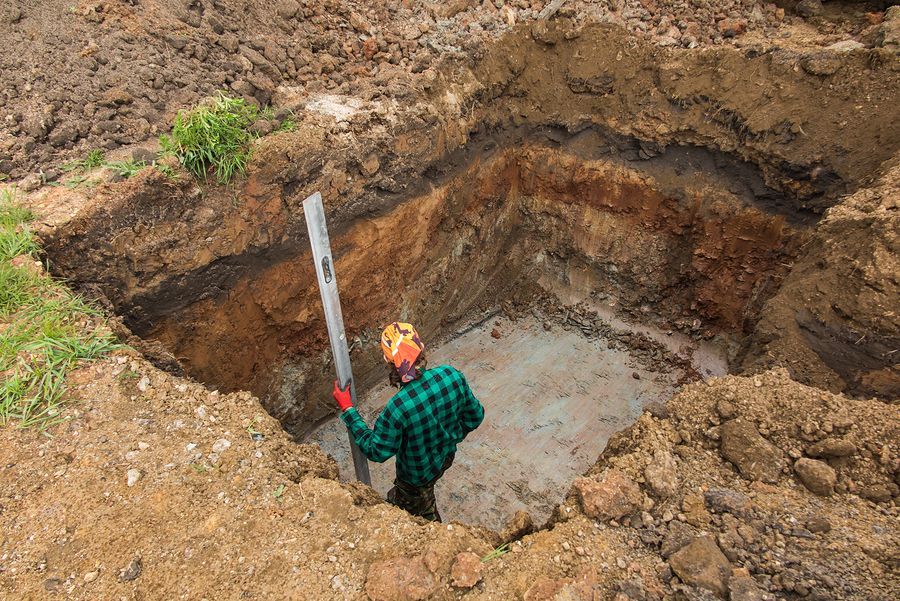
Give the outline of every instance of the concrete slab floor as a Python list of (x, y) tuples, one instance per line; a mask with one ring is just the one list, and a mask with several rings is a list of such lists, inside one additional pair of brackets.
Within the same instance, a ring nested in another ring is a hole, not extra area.
[[(459, 447), (454, 464), (436, 486), (437, 505), (445, 521), (458, 521), (499, 530), (518, 509), (529, 511), (538, 525), (544, 522), (563, 498), (573, 479), (588, 469), (602, 451), (611, 435), (634, 421), (647, 403), (667, 400), (673, 393), (680, 373), (663, 374), (645, 369), (626, 351), (608, 349), (604, 339), (590, 339), (553, 324), (548, 332), (542, 323), (531, 317), (514, 322), (498, 317), (439, 346), (428, 348), (430, 365), (450, 364), (463, 372), (485, 409), (485, 421)], [(315, 442), (339, 462), (342, 478), (354, 477), (345, 428), (336, 417), (313, 432), (306, 442)], [(386, 382), (369, 391), (359, 403), (360, 412), (370, 426), (394, 391)], [(384, 464), (370, 463), (374, 488), (383, 496), (392, 485), (394, 469), (393, 458)], [(714, 359), (697, 367), (701, 374), (719, 375), (725, 372), (725, 363), (707, 348), (695, 355)], [(502, 335), (497, 340), (490, 335), (494, 327)]]

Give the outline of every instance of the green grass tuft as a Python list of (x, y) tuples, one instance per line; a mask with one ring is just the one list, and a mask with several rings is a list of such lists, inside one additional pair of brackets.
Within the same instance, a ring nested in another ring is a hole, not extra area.
[(106, 167), (111, 169), (120, 177), (124, 179), (129, 179), (149, 165), (143, 161), (136, 161), (133, 159), (129, 159), (124, 161), (116, 161), (104, 163)]
[(102, 315), (73, 293), (41, 271), (11, 263), (16, 256), (35, 254), (39, 249), (27, 226), (32, 214), (15, 203), (14, 193), (7, 190), (0, 193), (0, 329), (0, 424), (16, 421), (23, 427), (45, 428), (60, 421), (64, 399), (66, 374), (80, 362), (100, 357), (116, 347), (111, 335), (105, 331)]
[(99, 149), (94, 149), (89, 152), (84, 159), (78, 160), (63, 164), (62, 169), (67, 172), (74, 171), (79, 171), (84, 172), (104, 165), (105, 161), (105, 155), (103, 151)]
[(210, 104), (199, 106), (187, 112), (181, 112), (177, 115), (171, 134), (162, 136), (160, 140), (164, 153), (177, 157), (181, 164), (197, 178), (207, 180), (211, 171), (215, 173), (216, 180), (223, 184), (227, 183), (236, 175), (244, 172), (251, 153), (250, 143), (258, 136), (250, 130), (250, 126), (262, 115), (259, 108), (238, 98), (231, 98), (221, 93)]

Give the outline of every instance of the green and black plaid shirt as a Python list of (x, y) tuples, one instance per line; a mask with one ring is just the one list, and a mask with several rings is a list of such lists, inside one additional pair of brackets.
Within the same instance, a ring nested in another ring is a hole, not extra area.
[(397, 454), (396, 470), (398, 479), (414, 486), (426, 485), (439, 475), (444, 462), (466, 435), (480, 425), (484, 416), (483, 407), (474, 395), (462, 374), (451, 366), (439, 366), (425, 371), (420, 378), (407, 384), (389, 400), (376, 422), (373, 430), (368, 427), (355, 408), (349, 408), (341, 414), (341, 418), (348, 427), (360, 449), (371, 461), (382, 462)]

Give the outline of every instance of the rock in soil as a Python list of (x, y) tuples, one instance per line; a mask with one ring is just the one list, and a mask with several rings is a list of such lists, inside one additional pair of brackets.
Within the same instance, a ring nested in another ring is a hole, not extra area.
[(669, 452), (660, 449), (655, 452), (653, 458), (649, 463), (644, 473), (646, 482), (655, 495), (662, 498), (666, 498), (673, 495), (678, 489), (679, 484), (675, 459)]
[(673, 571), (687, 584), (703, 588), (715, 592), (720, 598), (725, 598), (728, 592), (728, 583), (732, 568), (731, 564), (711, 537), (705, 536), (698, 538), (674, 554), (669, 559), (669, 564)]
[(835, 471), (827, 464), (821, 461), (807, 458), (801, 458), (796, 461), (794, 465), (794, 469), (798, 477), (807, 489), (816, 494), (822, 496), (831, 496), (834, 492), (836, 481), (837, 480)]
[(762, 437), (754, 424), (740, 418), (729, 421), (722, 425), (720, 432), (721, 436), (721, 452), (723, 456), (737, 467), (742, 475), (749, 480), (758, 480), (769, 483), (777, 482), (781, 474), (783, 462), (783, 454), (779, 449)]
[(479, 556), (470, 552), (464, 552), (457, 555), (451, 569), (450, 574), (451, 584), (456, 587), (463, 588), (471, 588), (481, 580), (482, 576), (483, 564)]
[(371, 565), (367, 576), (365, 588), (366, 593), (371, 601), (420, 601), (428, 598), (435, 590), (439, 582), (426, 566), (422, 558), (417, 556), (412, 558), (408, 557), (400, 557), (376, 562)]
[(596, 478), (580, 478), (575, 480), (574, 487), (585, 514), (592, 518), (603, 520), (619, 519), (633, 513), (640, 508), (643, 496), (637, 484), (621, 471), (614, 469), (609, 469)]

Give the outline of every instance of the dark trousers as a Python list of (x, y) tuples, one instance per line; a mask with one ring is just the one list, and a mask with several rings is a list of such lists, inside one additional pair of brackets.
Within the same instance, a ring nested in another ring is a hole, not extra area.
[(441, 517), (436, 506), (436, 501), (434, 491), (435, 484), (452, 465), (455, 456), (452, 452), (445, 461), (438, 476), (431, 481), (424, 485), (418, 486), (411, 485), (396, 478), (393, 486), (388, 492), (386, 496), (388, 502), (401, 508), (413, 515), (422, 517), (427, 520), (441, 522)]

